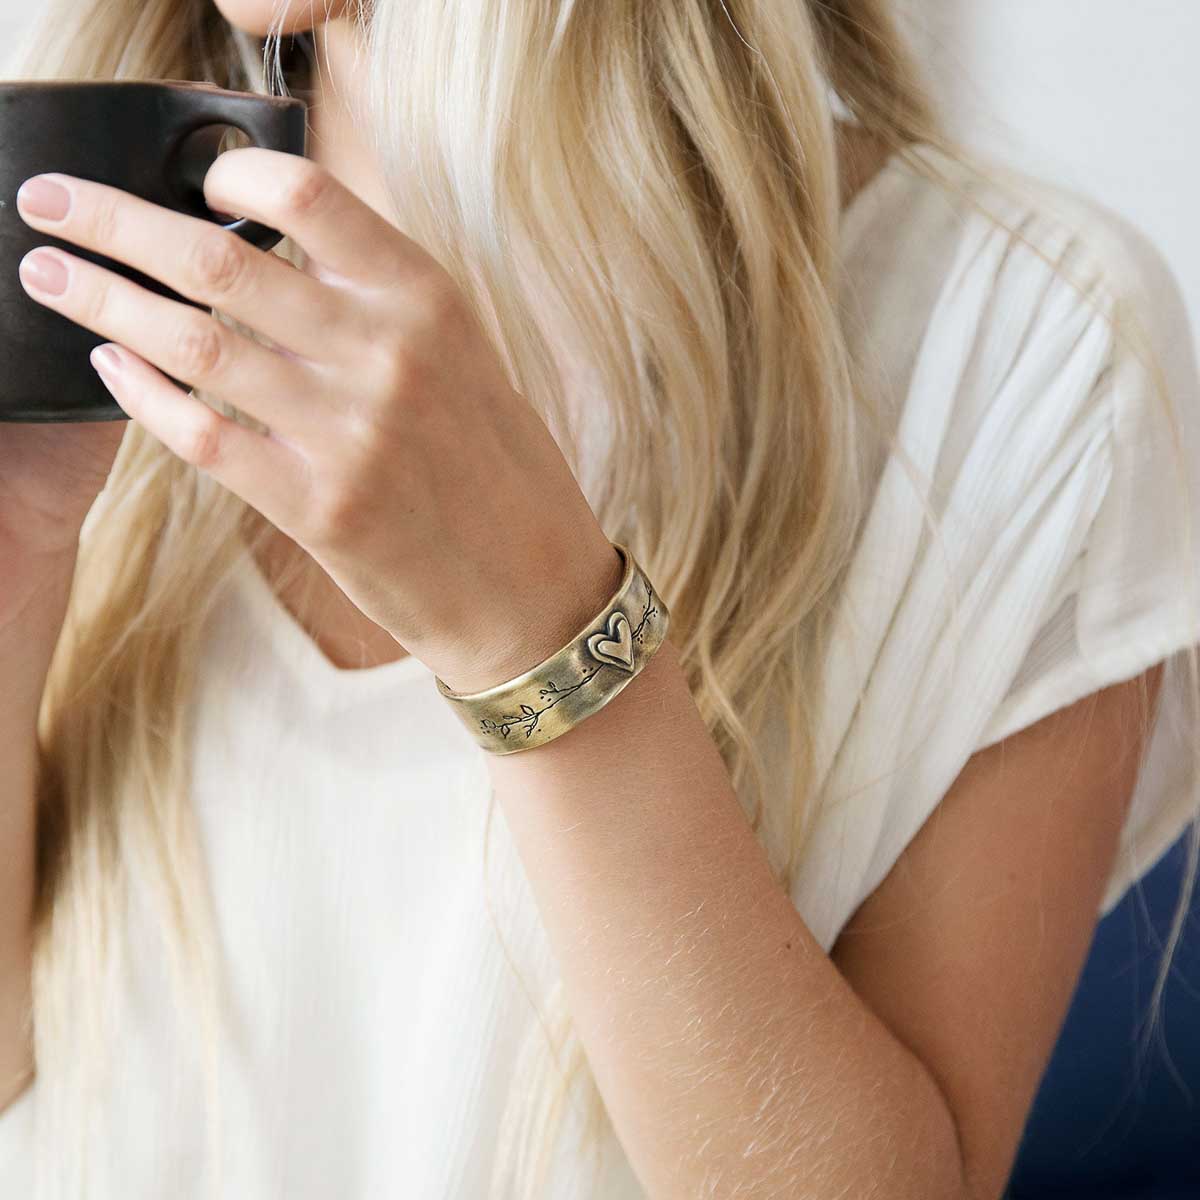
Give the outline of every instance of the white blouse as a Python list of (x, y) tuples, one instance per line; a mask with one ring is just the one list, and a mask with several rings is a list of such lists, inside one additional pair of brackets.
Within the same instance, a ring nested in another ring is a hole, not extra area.
[[(1167, 658), (1161, 711), (1103, 904), (1105, 912), (1177, 837), (1200, 798), (1185, 742), (1182, 647), (1200, 640), (1196, 574), (1178, 550), (1184, 532), (1168, 427), (1150, 399), (1141, 365), (1112, 337), (1111, 305), (1130, 302), (1161, 338), (1180, 327), (1182, 306), (1142, 246), (1093, 207), (1028, 181), (1021, 201), (974, 181), (930, 147), (920, 149), (1097, 290), (1098, 310), (1083, 300), (1041, 257), (896, 157), (854, 199), (843, 220), (844, 315), (852, 347), (895, 422), (900, 447), (882, 466), (842, 603), (818, 739), (819, 808), (791, 898), (825, 949), (926, 820), (972, 753), (1087, 693)], [(232, 1018), (221, 1045), (222, 1196), (298, 1200), (481, 1200), (486, 1194), (502, 1109), (525, 1037), (540, 1037), (522, 982), (540, 999), (555, 976), (550, 949), (500, 808), (494, 806), (484, 881), (487, 765), (415, 657), (359, 671), (335, 668), (277, 600), (250, 557), (244, 556), (215, 614), (192, 713), (196, 749), (193, 788), (230, 988)], [(173, 1017), (165, 961), (140, 908), (130, 906), (133, 970), (108, 1104), (110, 1127), (89, 1181), (89, 1197), (204, 1197), (202, 1079), (189, 1053), (199, 1038)], [(0, 1116), (0, 1195), (31, 1196), (37, 1081)], [(1172, 359), (1172, 396), (1190, 470), (1200, 476), (1200, 387), (1187, 355)], [(591, 1193), (567, 1123), (551, 1199), (582, 1200)], [(643, 1195), (616, 1140), (607, 1145), (599, 1197), (630, 1200)], [(941, 547), (922, 526), (925, 508), (938, 519)]]

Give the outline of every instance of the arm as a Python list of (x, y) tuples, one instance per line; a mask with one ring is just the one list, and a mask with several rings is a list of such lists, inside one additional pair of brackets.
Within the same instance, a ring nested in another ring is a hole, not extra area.
[(1136, 680), (1109, 687), (977, 754), (880, 887), (865, 901), (827, 957), (771, 874), (687, 688), (670, 640), (620, 695), (570, 733), (530, 753), (488, 757), (489, 768), (560, 965), (577, 1029), (623, 1145), (650, 1197), (661, 1200), (712, 1194), (813, 1198), (885, 1195), (892, 1200), (991, 1200), (1002, 1192), (1027, 1111), (1086, 953), (1140, 756), (1135, 720)]
[[(1141, 750), (1124, 722), (1131, 690), (1126, 684), (977, 756), (830, 957), (773, 878), (668, 642), (611, 703), (560, 739), (529, 753), (489, 759), (494, 782), (559, 960), (578, 1028), (623, 1143), (653, 1200), (692, 1198), (711, 1181), (743, 1197), (885, 1195), (891, 1200), (986, 1200), (1001, 1189), (1026, 1106), (1084, 954)], [(547, 577), (590, 613), (611, 593), (616, 557), (542, 419), (518, 393), (451, 279), (424, 251), (319, 167), (292, 156), (247, 146), (222, 154), (205, 177), (205, 201), (288, 233), (322, 269), (313, 277), (204, 223), (90, 181), (55, 176), (72, 194), (69, 218), (35, 224), (130, 265), (258, 330), (284, 354), (80, 257), (53, 250), (68, 273), (66, 292), (35, 297), (118, 343), (106, 381), (125, 410), (176, 453), (240, 495), (314, 556), (355, 605), (460, 692), (486, 686), (544, 658), (580, 625), (574, 613), (548, 614)], [(900, 938), (961, 965), (957, 979), (906, 977)], [(181, 378), (263, 423), (270, 436), (226, 416), (170, 381)], [(934, 901), (915, 910), (903, 876), (909, 870), (938, 880)], [(1052, 906), (1036, 899), (1044, 880), (1070, 879)], [(977, 843), (988, 847), (983, 865), (967, 876)], [(515, 522), (536, 495), (538, 522)]]
[(0, 691), (0, 860), (4, 865), (0, 875), (0, 1113), (22, 1092), (32, 1075), (32, 1048), (26, 1025), (26, 1013), (30, 998), (31, 923), (35, 878), (35, 829), (37, 770), (36, 722), (49, 665), (64, 618), (75, 562), (75, 549), (47, 554), (26, 554), (8, 547), (0, 579), (0, 662), (3, 666), (3, 686)]

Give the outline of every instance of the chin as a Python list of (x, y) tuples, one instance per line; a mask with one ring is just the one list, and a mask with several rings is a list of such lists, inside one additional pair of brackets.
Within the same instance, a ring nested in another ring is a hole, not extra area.
[(308, 31), (344, 16), (353, 6), (355, 0), (213, 0), (216, 7), (231, 25), (249, 34), (262, 36), (273, 30), (283, 33)]

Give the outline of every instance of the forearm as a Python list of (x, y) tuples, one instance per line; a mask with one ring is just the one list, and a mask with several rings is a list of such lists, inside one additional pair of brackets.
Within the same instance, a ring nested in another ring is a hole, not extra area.
[(638, 676), (603, 709), (557, 740), (530, 752), (488, 757), (491, 775), (555, 952), (579, 1035), (624, 1147), (652, 1200), (711, 1195), (830, 1198), (848, 1196), (958, 1200), (965, 1192), (953, 1117), (927, 1070), (864, 1005), (821, 948), (770, 871), (767, 859), (742, 812), (722, 761), (692, 699), (669, 638)]

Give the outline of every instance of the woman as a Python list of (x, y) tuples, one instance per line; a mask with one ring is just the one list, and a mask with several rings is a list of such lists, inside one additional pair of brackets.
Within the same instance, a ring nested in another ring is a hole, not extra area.
[[(1003, 1190), (1022, 1124), (1097, 919), (1187, 822), (1196, 778), (1140, 770), (1159, 694), (1184, 709), (1200, 627), (1179, 529), (1185, 508), (1151, 358), (1134, 352), (1153, 299), (1129, 246), (1089, 213), (972, 171), (937, 127), (885, 5), (659, 0), (612, 5), (268, 0), (68, 0), (50, 5), (28, 63), (47, 76), (200, 78), (247, 89), (282, 83), (311, 99), (311, 163), (247, 146), (221, 156), (204, 182), (212, 209), (255, 217), (288, 235), (270, 255), (204, 223), (63, 173), (25, 182), (18, 211), (31, 226), (137, 266), (212, 308), (212, 315), (152, 295), (65, 251), (35, 252), (21, 266), (28, 295), (109, 339), (93, 360), (130, 422), (3, 431), (4, 642), (6, 815), (4, 1193), (147, 1196), (782, 1196), (997, 1197)], [(533, 708), (455, 700), (586, 650), (610, 669), (601, 699), (561, 720), (550, 670)], [(1158, 724), (1161, 764), (1185, 761)], [(854, 119), (832, 121), (830, 85)]]

